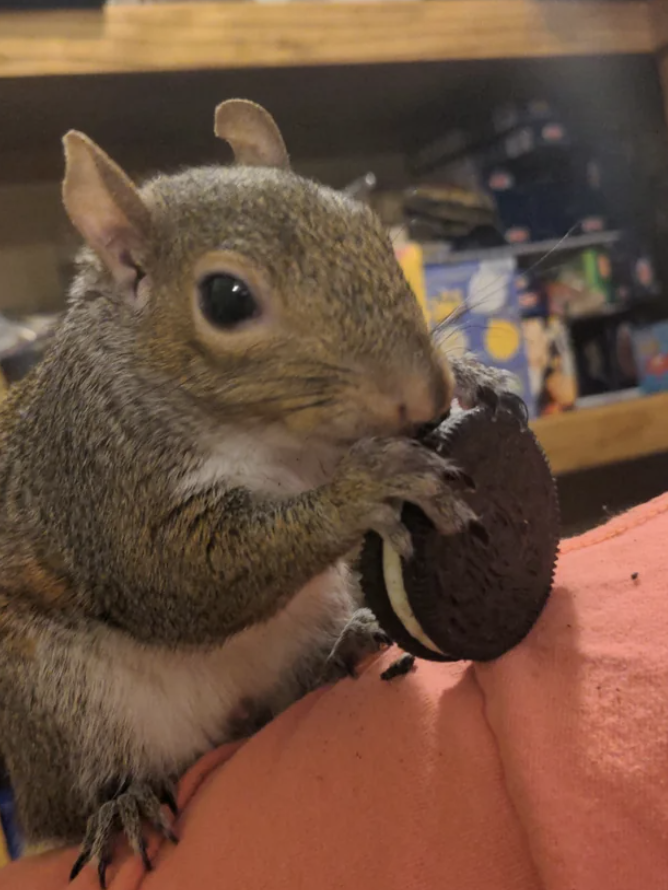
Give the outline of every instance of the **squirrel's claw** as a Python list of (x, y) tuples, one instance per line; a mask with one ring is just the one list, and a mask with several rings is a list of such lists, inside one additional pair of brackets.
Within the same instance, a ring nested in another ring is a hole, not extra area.
[(463, 408), (483, 406), (491, 410), (495, 415), (500, 411), (506, 411), (516, 418), (522, 427), (528, 426), (528, 411), (522, 399), (511, 390), (512, 375), (505, 371), (487, 366), (468, 353), (462, 357), (454, 357), (449, 360), (455, 380), (455, 394)]
[(70, 873), (69, 880), (72, 881), (78, 876), (84, 866), (89, 861), (90, 853), (83, 847), (73, 866)]
[(481, 386), (477, 393), (477, 403), (483, 405), (491, 410), (495, 416), (500, 412), (504, 411), (510, 413), (524, 429), (528, 425), (529, 417), (527, 406), (521, 397), (511, 391), (505, 390), (498, 390), (488, 386)]
[(152, 869), (142, 828), (144, 821), (174, 844), (178, 841), (161, 808), (166, 804), (176, 815), (176, 802), (171, 786), (165, 785), (157, 791), (147, 783), (131, 783), (102, 805), (89, 819), (81, 851), (70, 873), (70, 880), (74, 880), (88, 862), (96, 861), (100, 887), (105, 890), (107, 885), (106, 877), (108, 868), (111, 863), (111, 855), (114, 841), (119, 831), (126, 836), (133, 850), (141, 858), (147, 872)]

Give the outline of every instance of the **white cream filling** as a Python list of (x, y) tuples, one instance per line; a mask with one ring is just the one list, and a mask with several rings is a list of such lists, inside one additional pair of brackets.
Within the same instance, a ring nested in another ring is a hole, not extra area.
[(403, 581), (403, 574), (401, 558), (397, 552), (383, 540), (383, 575), (390, 605), (396, 616), (408, 633), (417, 641), (430, 650), (441, 655), (445, 654), (437, 647), (424, 631), (417, 619), (410, 605)]

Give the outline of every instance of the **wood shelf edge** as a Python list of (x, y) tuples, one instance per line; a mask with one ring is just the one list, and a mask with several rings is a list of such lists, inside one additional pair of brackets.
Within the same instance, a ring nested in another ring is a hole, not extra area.
[(395, 0), (391, 2), (323, 3), (293, 2), (267, 5), (254, 3), (185, 3), (150, 6), (110, 6), (100, 12), (0, 12), (0, 78), (105, 73), (387, 63), (417, 61), (469, 60), (639, 53), (651, 53), (655, 47), (649, 2), (588, 0), (574, 2), (521, 0), (417, 0)]
[(668, 392), (593, 408), (586, 408), (567, 413), (538, 419), (531, 424), (549, 459), (556, 475), (587, 469), (668, 451)]

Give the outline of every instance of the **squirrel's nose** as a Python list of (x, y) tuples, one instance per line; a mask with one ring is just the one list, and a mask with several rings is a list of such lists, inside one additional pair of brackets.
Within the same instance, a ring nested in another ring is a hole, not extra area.
[(406, 381), (400, 399), (397, 404), (397, 411), (399, 426), (403, 429), (415, 428), (438, 420), (446, 413), (452, 399), (453, 391), (453, 383), (452, 376), (448, 368), (439, 364), (433, 370), (431, 374)]

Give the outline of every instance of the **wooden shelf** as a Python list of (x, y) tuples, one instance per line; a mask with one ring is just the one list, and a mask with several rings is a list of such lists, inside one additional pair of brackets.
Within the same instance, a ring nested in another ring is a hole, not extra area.
[(537, 420), (532, 425), (550, 461), (554, 474), (562, 474), (637, 458), (661, 452), (668, 452), (668, 393), (640, 398), (594, 408), (586, 408)]
[(0, 13), (0, 78), (106, 73), (130, 73), (189, 70), (365, 64), (421, 61), (466, 60), (644, 53), (653, 51), (655, 44), (648, 3), (635, 0), (611, 3), (592, 0), (450, 0), (394, 2), (316, 3), (295, 2), (282, 4), (186, 3), (151, 6), (111, 6), (100, 12), (36, 12)]

